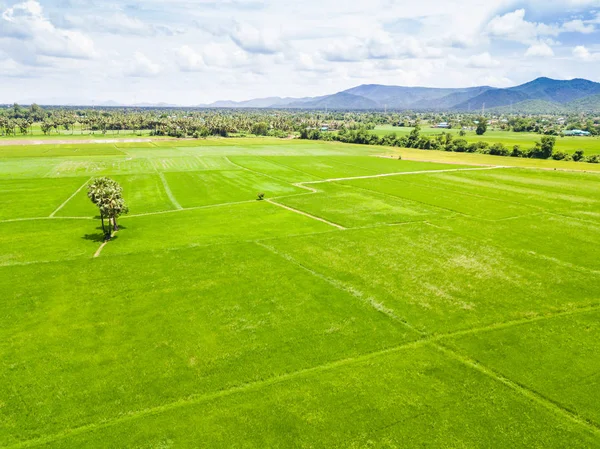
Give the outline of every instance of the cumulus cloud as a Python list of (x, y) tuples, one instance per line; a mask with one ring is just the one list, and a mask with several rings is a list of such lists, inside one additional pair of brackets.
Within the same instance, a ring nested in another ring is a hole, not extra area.
[(128, 76), (135, 77), (153, 77), (158, 75), (161, 71), (161, 67), (148, 58), (146, 55), (139, 51), (134, 54), (134, 57), (129, 66), (129, 68), (126, 72)]
[(501, 63), (497, 60), (493, 59), (491, 55), (487, 52), (485, 52), (480, 54), (471, 56), (466, 63), (467, 67), (476, 68), (491, 68), (498, 67)]
[(195, 72), (204, 70), (206, 66), (203, 59), (201, 55), (188, 45), (184, 45), (175, 51), (176, 56), (175, 61), (181, 71), (188, 72)]
[(595, 27), (593, 24), (584, 22), (583, 20), (577, 19), (578, 20), (573, 20), (563, 23), (561, 30), (567, 32), (573, 32), (585, 34), (590, 34), (595, 31)]
[(556, 36), (560, 34), (560, 29), (553, 25), (549, 25), (542, 23), (529, 22), (525, 19), (526, 9), (519, 9), (512, 12), (499, 16), (494, 17), (487, 25), (487, 31), (491, 36), (524, 43), (531, 43), (543, 36)]
[(274, 54), (281, 51), (281, 41), (278, 33), (270, 29), (259, 29), (251, 25), (247, 24), (236, 23), (234, 28), (230, 35), (231, 40), (240, 48), (249, 53), (264, 54)]
[(324, 47), (320, 51), (320, 55), (324, 60), (332, 62), (354, 62), (366, 60), (420, 59), (434, 59), (443, 57), (444, 53), (442, 49), (428, 44), (426, 41), (420, 40), (412, 36), (391, 36), (386, 33), (379, 33), (375, 32), (371, 37), (366, 39), (350, 38), (328, 40)]
[(233, 68), (247, 65), (251, 62), (246, 53), (235, 47), (230, 44), (222, 43), (209, 43), (204, 46), (198, 51), (188, 45), (184, 45), (176, 50), (176, 63), (181, 71), (186, 72), (198, 72), (205, 71), (212, 68)]
[[(443, 87), (488, 84), (496, 85), (515, 84), (543, 75), (559, 78), (598, 78), (600, 59), (596, 56), (600, 18), (592, 0), (527, 0), (509, 10), (510, 0), (486, 2), (479, 0), (424, 0), (408, 7), (398, 0), (357, 0), (341, 5), (334, 0), (307, 0), (303, 3), (260, 0), (175, 0), (167, 2), (156, 0), (107, 0), (101, 3), (91, 0), (0, 0), (0, 55), (0, 98), (11, 102), (17, 89), (35, 101), (66, 95), (71, 103), (85, 100), (76, 97), (93, 91), (97, 100), (112, 99), (134, 104), (133, 93), (145, 91), (145, 100), (199, 104), (226, 96), (234, 99), (278, 95), (297, 97), (330, 93), (362, 83), (429, 85)], [(551, 55), (569, 55), (574, 64), (560, 64)], [(188, 82), (192, 79), (206, 88), (190, 91)], [(61, 86), (75, 86), (66, 92)]]
[(15, 59), (34, 64), (37, 56), (64, 58), (87, 59), (92, 58), (95, 54), (94, 43), (89, 37), (79, 32), (61, 29), (55, 27), (46, 16), (40, 3), (34, 0), (30, 0), (14, 5), (3, 12), (0, 21), (0, 37), (10, 40), (5, 46)]
[(526, 50), (525, 55), (527, 57), (549, 57), (554, 56), (554, 51), (549, 45), (544, 42), (540, 42), (532, 45)]
[(577, 59), (587, 62), (597, 61), (600, 60), (600, 53), (594, 53), (589, 51), (586, 47), (581, 45), (582, 46), (576, 46), (572, 51), (573, 56)]

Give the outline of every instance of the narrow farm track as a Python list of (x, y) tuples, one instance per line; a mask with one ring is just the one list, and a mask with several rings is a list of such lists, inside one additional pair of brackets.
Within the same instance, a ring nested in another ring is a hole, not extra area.
[(432, 345), (446, 355), (471, 368), (510, 388), (529, 399), (560, 416), (573, 422), (586, 427), (590, 432), (600, 435), (600, 424), (585, 418), (554, 401), (547, 398), (534, 390), (514, 381), (507, 377), (502, 375), (471, 358), (457, 352), (441, 344), (437, 343)]
[[(426, 174), (480, 170), (488, 170), (508, 168), (504, 166), (492, 166), (494, 167), (476, 168), (469, 168), (442, 170), (434, 170), (407, 172), (388, 173), (384, 174), (342, 178), (335, 178), (316, 181), (311, 181), (291, 184), (295, 186), (309, 191), (308, 192), (294, 195), (287, 195), (274, 197), (278, 199), (301, 195), (319, 193), (320, 190), (310, 187), (310, 185), (358, 179), (364, 179), (394, 176)], [(174, 196), (163, 173), (156, 171), (159, 176), (169, 198), (177, 210), (170, 210), (139, 214), (129, 215), (124, 218), (128, 218), (152, 215), (156, 215), (214, 207), (256, 202), (253, 200), (249, 200), (194, 207), (185, 208), (180, 205)], [(89, 179), (72, 195), (48, 217), (37, 217), (0, 220), (0, 223), (22, 221), (52, 219), (93, 219), (90, 217), (55, 217), (54, 215), (61, 209), (89, 183)], [(340, 229), (347, 229), (342, 226), (336, 224), (295, 209), (273, 202), (272, 199), (267, 201), (296, 213), (299, 213), (329, 224)], [(248, 169), (247, 170), (264, 176), (264, 173)], [(369, 189), (359, 188), (365, 190)]]
[(69, 198), (65, 201), (55, 210), (50, 214), (49, 218), (52, 218), (72, 199), (84, 188), (86, 187), (93, 178), (90, 178), (77, 189)]
[(257, 171), (243, 166), (232, 161), (231, 161), (229, 157), (225, 156), (224, 159), (228, 161), (227, 162), (240, 169), (248, 172), (269, 178), (278, 182), (281, 182), (281, 180), (262, 172)]
[(504, 323), (494, 324), (475, 329), (451, 333), (441, 336), (432, 336), (411, 326), (408, 322), (397, 317), (394, 312), (383, 305), (371, 299), (364, 300), (364, 294), (351, 287), (345, 286), (340, 282), (306, 267), (292, 257), (264, 244), (259, 244), (261, 246), (310, 273), (317, 278), (327, 281), (335, 287), (351, 294), (379, 312), (383, 313), (388, 317), (419, 333), (423, 337), (416, 342), (430, 343), (434, 347), (448, 356), (468, 367), (474, 369), (500, 383), (505, 385), (522, 395), (560, 416), (585, 427), (593, 433), (600, 435), (600, 424), (585, 418), (558, 403), (519, 383), (507, 377), (500, 374), (478, 362), (442, 344), (441, 340), (460, 335), (466, 335), (514, 326), (522, 325), (536, 321), (594, 311), (598, 309), (599, 305), (567, 311), (526, 320), (520, 320)]
[(311, 214), (293, 208), (276, 202), (270, 199), (264, 200), (269, 203), (287, 210), (296, 213), (313, 219), (327, 224), (336, 228), (340, 230), (345, 230), (348, 229), (340, 225), (329, 221)]
[(1, 220), (0, 219), (0, 223), (4, 223), (21, 222), (29, 221), (50, 220), (94, 220), (94, 217), (66, 217), (60, 216), (58, 217), (54, 216), (52, 217), (40, 217), (20, 218)]
[(221, 203), (207, 205), (176, 209), (177, 210), (171, 210), (152, 212), (137, 214), (133, 214), (121, 217), (125, 219), (140, 217), (157, 215), (170, 214), (178, 212), (199, 210), (206, 209), (228, 206), (243, 204), (254, 203), (257, 201), (255, 200), (244, 200), (244, 201)]
[(334, 178), (315, 181), (302, 182), (293, 185), (301, 186), (312, 185), (316, 184), (334, 182), (354, 180), (378, 178), (394, 176), (428, 174), (443, 173), (467, 171), (480, 171), (510, 168), (506, 166), (487, 166), (485, 167), (452, 169), (432, 170), (427, 170), (407, 172), (399, 172), (360, 176), (339, 178)]
[(109, 420), (90, 424), (58, 433), (21, 442), (7, 447), (7, 449), (17, 449), (35, 447), (66, 439), (70, 437), (105, 429), (123, 423), (161, 414), (172, 410), (186, 407), (244, 392), (256, 390), (300, 377), (322, 372), (375, 359), (407, 349), (413, 349), (429, 344), (441, 351), (451, 351), (448, 355), (473, 369), (486, 370), (484, 374), (512, 388), (516, 391), (552, 410), (565, 418), (584, 426), (593, 433), (600, 434), (600, 426), (596, 423), (587, 420), (507, 378), (497, 375), (492, 371), (476, 362), (453, 351), (439, 344), (440, 340), (457, 336), (522, 325), (533, 322), (558, 318), (564, 316), (592, 312), (600, 309), (600, 303), (593, 306), (526, 319), (494, 324), (479, 328), (434, 336), (426, 336), (417, 340), (388, 348), (303, 369), (262, 380), (243, 384), (227, 389), (208, 394), (190, 395), (170, 403), (131, 412)]
[(400, 318), (390, 309), (386, 308), (383, 304), (376, 302), (373, 298), (369, 297), (362, 292), (351, 286), (347, 285), (342, 282), (317, 272), (314, 270), (304, 265), (290, 256), (277, 250), (274, 248), (263, 243), (256, 243), (260, 246), (300, 268), (318, 278), (325, 281), (337, 289), (350, 294), (364, 303), (375, 309), (379, 312), (398, 322), (412, 330), (422, 335), (424, 334), (412, 326), (406, 321)]
[(183, 210), (183, 208), (179, 203), (172, 192), (164, 175), (162, 172), (157, 171), (158, 176), (159, 176), (164, 187), (166, 193), (172, 203), (177, 210)]

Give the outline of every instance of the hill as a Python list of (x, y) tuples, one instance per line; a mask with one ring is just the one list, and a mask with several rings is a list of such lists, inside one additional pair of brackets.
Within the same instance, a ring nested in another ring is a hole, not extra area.
[(600, 94), (587, 97), (581, 98), (572, 102), (567, 105), (569, 109), (574, 112), (595, 112), (600, 111)]
[(488, 86), (482, 86), (463, 88), (445, 88), (415, 87), (366, 84), (329, 95), (310, 98), (289, 98), (271, 97), (240, 102), (220, 101), (207, 106), (212, 107), (239, 108), (284, 108), (307, 109), (372, 110), (385, 109), (392, 110), (473, 111), (481, 109), (513, 108), (517, 105), (525, 111), (537, 109), (546, 103), (553, 105), (551, 109), (557, 109), (555, 105), (560, 105), (566, 111), (589, 110), (600, 111), (600, 84), (585, 79), (559, 80), (542, 77), (530, 82), (509, 88), (496, 88)]
[(567, 106), (554, 102), (542, 100), (526, 100), (507, 106), (501, 106), (488, 109), (492, 112), (503, 114), (515, 113), (526, 114), (561, 113), (567, 112), (569, 108)]
[(344, 92), (340, 92), (333, 95), (318, 98), (311, 101), (299, 102), (295, 102), (288, 105), (289, 108), (314, 109), (342, 109), (340, 110), (351, 109), (361, 110), (364, 109), (369, 110), (380, 109), (381, 107), (379, 103), (365, 97)]

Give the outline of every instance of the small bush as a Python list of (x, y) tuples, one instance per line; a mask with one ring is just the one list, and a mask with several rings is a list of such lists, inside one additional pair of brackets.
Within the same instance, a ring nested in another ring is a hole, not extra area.
[(509, 149), (505, 147), (502, 143), (495, 143), (490, 147), (489, 152), (490, 155), (508, 156), (510, 154)]
[(557, 160), (562, 160), (571, 159), (570, 155), (563, 151), (557, 151), (552, 154), (552, 159)]
[(263, 193), (258, 193), (257, 196), (257, 200), (260, 201), (264, 200), (265, 194)]
[(586, 162), (591, 163), (600, 163), (600, 155), (596, 154), (597, 155), (588, 156), (585, 160)]
[(582, 161), (585, 159), (584, 152), (582, 149), (578, 149), (573, 153), (572, 158), (573, 161)]
[(512, 157), (525, 157), (526, 155), (525, 151), (523, 151), (519, 145), (514, 145), (514, 146), (510, 155)]

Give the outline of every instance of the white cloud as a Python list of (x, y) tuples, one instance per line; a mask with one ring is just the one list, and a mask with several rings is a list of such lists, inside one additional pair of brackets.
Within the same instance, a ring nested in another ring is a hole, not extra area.
[(468, 60), (466, 66), (473, 68), (492, 68), (497, 67), (501, 64), (498, 60), (493, 59), (491, 55), (487, 52), (485, 52), (480, 54), (471, 56)]
[(587, 62), (597, 61), (600, 60), (600, 53), (593, 53), (589, 51), (586, 47), (581, 45), (582, 46), (576, 46), (572, 51), (573, 56), (577, 59)]
[(240, 67), (245, 65), (249, 65), (252, 61), (248, 57), (247, 53), (234, 46), (233, 44), (223, 43), (208, 43), (198, 51), (188, 45), (184, 45), (176, 50), (176, 63), (181, 71), (186, 72), (199, 72), (206, 71), (210, 69), (219, 69)]
[[(364, 83), (440, 86), (513, 85), (539, 77), (568, 78), (579, 77), (599, 80), (600, 62), (597, 35), (600, 23), (592, 0), (526, 0), (511, 8), (512, 0), (422, 0), (408, 7), (400, 0), (353, 0), (342, 5), (337, 0), (306, 0), (302, 3), (279, 0), (199, 0), (127, 0), (0, 0), (0, 102), (18, 100), (18, 96), (40, 102), (63, 98), (71, 102), (115, 100), (126, 103), (155, 102), (198, 104), (224, 98), (243, 99), (276, 95), (297, 97), (328, 94)], [(572, 64), (564, 64), (550, 54), (570, 55)], [(573, 53), (575, 44), (584, 47)], [(198, 84), (203, 89), (189, 89)]]
[(585, 34), (592, 34), (595, 30), (595, 26), (592, 24), (588, 24), (578, 18), (577, 20), (573, 20), (566, 22), (562, 25), (562, 31), (569, 32), (575, 32)]
[(231, 39), (237, 46), (249, 53), (266, 54), (274, 54), (281, 51), (281, 41), (278, 33), (270, 29), (260, 29), (248, 24), (237, 23), (230, 35)]
[(526, 51), (525, 54), (526, 57), (550, 57), (554, 56), (554, 51), (549, 45), (544, 42), (540, 42), (530, 46)]
[(89, 59), (95, 56), (94, 43), (90, 38), (82, 33), (75, 31), (60, 29), (53, 25), (45, 15), (42, 6), (35, 0), (29, 0), (6, 9), (2, 14), (0, 22), (0, 36), (14, 41), (5, 47), (10, 49), (15, 59), (25, 60), (31, 63), (39, 56), (62, 58)]
[(161, 71), (161, 67), (148, 58), (146, 55), (139, 51), (134, 54), (134, 57), (130, 64), (129, 68), (127, 71), (127, 75), (133, 77), (153, 77), (158, 75)]
[(524, 43), (530, 43), (537, 40), (542, 36), (556, 36), (560, 34), (560, 29), (553, 25), (549, 25), (542, 23), (529, 22), (525, 20), (526, 9), (519, 9), (512, 12), (499, 16), (494, 17), (487, 25), (487, 31), (491, 36)]
[(176, 62), (180, 70), (187, 72), (192, 72), (201, 71), (206, 68), (202, 55), (198, 53), (188, 45), (185, 45), (176, 50)]
[(224, 43), (209, 43), (202, 48), (202, 57), (206, 65), (210, 67), (223, 67), (233, 68), (241, 66), (250, 62), (248, 54), (230, 44)]

